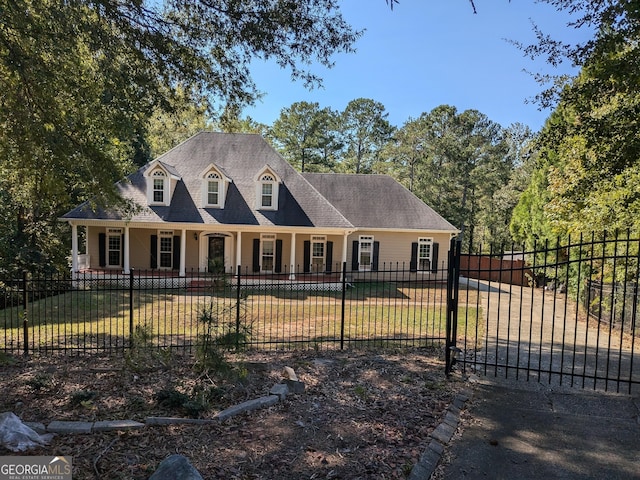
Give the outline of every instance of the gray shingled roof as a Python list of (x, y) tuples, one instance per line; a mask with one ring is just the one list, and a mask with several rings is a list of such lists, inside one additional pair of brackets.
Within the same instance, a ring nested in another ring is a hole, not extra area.
[[(287, 162), (259, 135), (201, 132), (159, 157), (157, 161), (173, 175), (180, 178), (176, 186), (170, 206), (147, 206), (145, 172), (150, 164), (146, 165), (116, 185), (120, 194), (142, 207), (130, 220), (134, 222), (181, 222), (212, 225), (300, 226), (346, 228), (360, 227), (367, 228), (423, 229), (455, 231), (456, 229), (428, 206), (390, 177), (381, 175), (315, 174), (300, 174)], [(229, 185), (224, 209), (201, 208), (202, 171), (213, 164), (232, 181)], [(281, 179), (278, 211), (255, 210), (255, 177), (268, 165)], [(90, 219), (123, 220), (122, 215), (114, 211), (99, 209), (93, 211), (87, 202), (63, 215), (63, 219)]]
[(354, 174), (332, 174), (302, 173), (304, 177), (357, 228), (420, 229), (446, 231), (458, 231), (455, 227), (403, 186), (391, 177), (386, 175)]
[[(154, 222), (180, 222), (227, 225), (304, 226), (350, 228), (351, 224), (268, 144), (261, 136), (252, 134), (232, 134), (201, 132), (156, 159), (164, 165), (173, 167), (172, 173), (182, 177), (176, 187), (170, 206), (156, 206), (146, 207), (146, 181), (143, 174), (150, 164), (144, 166), (117, 185), (121, 195), (132, 200), (144, 208), (132, 217), (131, 221)], [(212, 163), (233, 181), (229, 186), (224, 209), (201, 208), (201, 173)], [(255, 210), (255, 177), (267, 164), (281, 179), (278, 211)], [(121, 219), (121, 215), (99, 209), (94, 213), (86, 203), (64, 215), (63, 219)]]

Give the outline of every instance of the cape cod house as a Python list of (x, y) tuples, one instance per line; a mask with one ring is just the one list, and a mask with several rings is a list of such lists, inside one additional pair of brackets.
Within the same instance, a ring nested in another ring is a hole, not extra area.
[[(120, 194), (140, 207), (128, 217), (111, 210), (92, 209), (89, 203), (82, 204), (61, 217), (72, 226), (72, 271), (127, 272), (131, 270), (153, 270), (183, 277), (192, 272), (236, 272), (239, 266), (243, 272), (269, 272), (286, 274), (291, 278), (304, 272), (340, 272), (344, 261), (351, 274), (365, 273), (387, 266), (402, 266), (418, 275), (431, 275), (446, 264), (449, 242), (459, 231), (427, 205), (389, 176), (371, 175), (298, 173), (260, 135), (201, 132), (144, 166), (116, 185)], [(79, 229), (84, 229), (84, 253), (79, 252)]]

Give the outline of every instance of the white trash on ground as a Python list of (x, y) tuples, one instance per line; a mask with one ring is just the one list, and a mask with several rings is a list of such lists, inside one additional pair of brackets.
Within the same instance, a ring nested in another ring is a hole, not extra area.
[(14, 452), (22, 452), (29, 449), (48, 445), (54, 435), (52, 434), (45, 434), (41, 435), (23, 423), (18, 416), (11, 412), (5, 412), (0, 414), (0, 445)]

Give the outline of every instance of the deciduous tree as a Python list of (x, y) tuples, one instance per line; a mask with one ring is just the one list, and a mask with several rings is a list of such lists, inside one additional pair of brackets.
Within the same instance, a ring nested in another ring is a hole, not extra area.
[[(207, 0), (126, 1), (114, 0), (0, 0), (0, 169), (4, 174), (5, 197), (17, 207), (9, 210), (19, 217), (7, 224), (19, 230), (11, 237), (21, 242), (29, 231), (41, 231), (35, 219), (41, 217), (43, 197), (48, 204), (49, 232), (53, 232), (56, 217), (78, 201), (91, 198), (102, 204), (115, 200), (113, 182), (133, 169), (132, 159), (143, 147), (148, 118), (157, 110), (172, 111), (178, 91), (197, 106), (206, 101), (210, 110), (249, 103), (257, 97), (257, 90), (249, 74), (249, 62), (256, 58), (269, 59), (290, 70), (293, 78), (314, 86), (321, 80), (308, 67), (313, 61), (330, 67), (334, 52), (351, 51), (358, 34), (342, 19), (337, 0), (266, 1), (236, 0), (211, 1)], [(43, 251), (48, 247), (38, 240), (35, 248)]]
[[(640, 183), (637, 173), (640, 168), (640, 140), (637, 134), (640, 97), (637, 87), (640, 83), (640, 12), (635, 1), (585, 2), (584, 1), (548, 2), (560, 8), (577, 8), (580, 14), (575, 26), (592, 25), (598, 33), (582, 45), (565, 45), (542, 36), (539, 44), (526, 50), (532, 54), (546, 54), (551, 62), (565, 57), (582, 67), (578, 76), (567, 83), (558, 92), (559, 103), (540, 135), (540, 158), (530, 186), (524, 194), (512, 223), (515, 234), (530, 241), (544, 237), (552, 240), (557, 236), (607, 230), (639, 230), (640, 196)], [(530, 210), (530, 222), (524, 218), (525, 209)], [(544, 201), (535, 201), (544, 188)]]

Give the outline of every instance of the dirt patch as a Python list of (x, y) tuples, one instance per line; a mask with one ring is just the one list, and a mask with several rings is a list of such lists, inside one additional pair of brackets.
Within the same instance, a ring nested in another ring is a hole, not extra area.
[[(446, 379), (442, 361), (435, 350), (404, 350), (395, 352), (252, 352), (228, 358), (234, 365), (232, 373), (225, 376), (199, 373), (193, 366), (193, 358), (162, 354), (136, 362), (110, 357), (49, 357), (26, 360), (18, 359), (11, 365), (4, 365), (0, 377), (5, 392), (0, 401), (0, 411), (13, 411), (24, 421), (81, 420), (90, 421), (120, 419), (144, 420), (147, 416), (191, 416), (209, 418), (226, 407), (268, 394), (270, 388), (281, 380), (284, 366), (291, 366), (306, 387), (305, 394), (291, 395), (275, 406), (235, 417), (220, 424), (149, 427), (137, 431), (98, 433), (83, 435), (57, 435), (49, 448), (30, 451), (29, 455), (72, 455), (74, 465), (73, 479), (147, 479), (164, 458), (173, 453), (185, 454), (206, 479), (375, 479), (406, 478), (429, 442), (429, 434), (439, 423), (446, 409), (463, 385)], [(179, 400), (172, 402), (161, 401), (172, 393)], [(0, 455), (11, 454), (0, 446)]]

